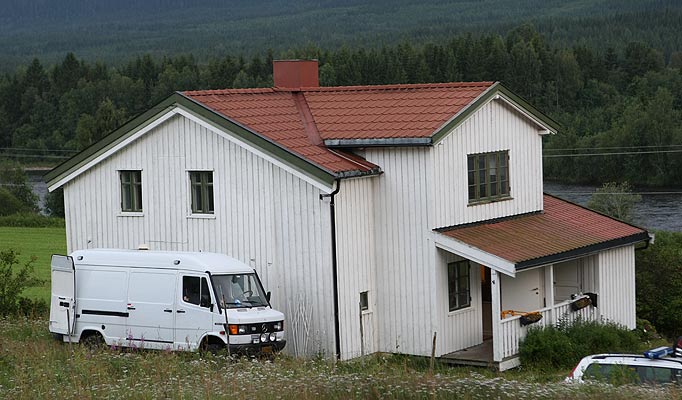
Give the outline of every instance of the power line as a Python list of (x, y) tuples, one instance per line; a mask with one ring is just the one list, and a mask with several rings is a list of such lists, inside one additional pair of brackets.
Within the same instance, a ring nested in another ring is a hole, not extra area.
[(548, 193), (560, 195), (564, 194), (575, 195), (592, 195), (596, 194), (615, 195), (682, 195), (682, 191), (675, 191), (647, 192), (643, 191), (623, 192), (595, 192), (597, 191), (590, 192), (582, 191), (578, 192), (570, 191), (548, 191)]
[(582, 153), (566, 154), (544, 155), (541, 157), (546, 158), (573, 157), (601, 156), (624, 155), (650, 154), (663, 154), (678, 153), (682, 153), (682, 149), (678, 150), (670, 150), (648, 151), (622, 152), (591, 153)]
[(673, 148), (682, 147), (682, 144), (678, 145), (658, 145), (636, 146), (625, 146), (607, 147), (573, 148), (544, 148), (543, 151), (562, 151), (585, 150), (591, 150), (595, 149), (600, 150), (605, 150), (609, 149), (613, 150), (622, 149), (637, 149), (642, 148), (640, 149), (653, 148)]
[(27, 151), (48, 152), (60, 152), (75, 153), (79, 152), (77, 150), (57, 149), (49, 149), (29, 148), (7, 147), (0, 147), (0, 150), (11, 151)]

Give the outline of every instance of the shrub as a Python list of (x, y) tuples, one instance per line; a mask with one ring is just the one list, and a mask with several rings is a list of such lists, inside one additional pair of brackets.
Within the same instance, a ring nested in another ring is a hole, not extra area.
[(50, 217), (34, 213), (17, 213), (10, 215), (0, 216), (0, 226), (13, 227), (65, 227), (65, 220), (62, 218)]
[[(20, 267), (17, 253), (13, 249), (0, 251), (0, 315), (4, 316), (9, 315), (15, 315), (21, 313), (31, 313), (37, 305), (38, 301), (34, 301), (21, 297), (21, 294), (25, 288), (42, 283), (37, 279), (32, 276), (33, 272), (33, 264), (35, 257)], [(23, 310), (22, 306), (31, 308)]]
[(520, 347), (520, 356), (522, 364), (542, 367), (571, 368), (582, 358), (590, 354), (607, 353), (624, 353), (635, 352), (639, 349), (640, 343), (637, 334), (619, 325), (608, 322), (586, 321), (577, 320), (574, 324), (567, 324), (559, 323), (557, 327), (551, 326), (531, 329)]
[(651, 322), (658, 330), (662, 334), (669, 337), (675, 337), (680, 334), (680, 317), (682, 313), (682, 233), (657, 231), (654, 243), (644, 250), (635, 252), (636, 260), (636, 275), (637, 315)]
[(2, 207), (0, 207), (0, 216), (8, 215), (20, 212), (24, 210), (25, 208), (21, 201), (14, 196), (11, 192), (3, 187), (0, 187), (0, 204), (2, 204)]
[(26, 174), (22, 166), (15, 162), (9, 161), (0, 161), (0, 184), (13, 196), (22, 204), (22, 210), (27, 211), (36, 212), (39, 210), (37, 205), (38, 197), (33, 193)]

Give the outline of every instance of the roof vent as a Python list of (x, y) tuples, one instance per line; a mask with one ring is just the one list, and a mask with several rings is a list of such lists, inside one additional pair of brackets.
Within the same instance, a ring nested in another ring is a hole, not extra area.
[(273, 75), (274, 85), (276, 88), (297, 89), (304, 87), (319, 87), (318, 64), (318, 60), (273, 60)]
[(138, 246), (138, 250), (149, 250), (149, 245), (147, 244), (141, 244)]

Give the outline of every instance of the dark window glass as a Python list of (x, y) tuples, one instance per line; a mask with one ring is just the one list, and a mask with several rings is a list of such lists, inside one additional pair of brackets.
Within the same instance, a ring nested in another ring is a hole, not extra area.
[(454, 262), (448, 264), (448, 284), (449, 306), (449, 311), (452, 311), (464, 308), (470, 306), (470, 265), (468, 260), (464, 260), (462, 261)]
[(121, 210), (124, 212), (142, 212), (142, 194), (141, 171), (137, 170), (130, 170), (128, 171), (120, 171), (121, 191)]
[(470, 202), (507, 197), (509, 196), (508, 151), (504, 151), (478, 154), (468, 155), (467, 161), (468, 169), (467, 175), (468, 179), (468, 197)]
[(191, 192), (192, 197), (191, 200), (192, 213), (214, 214), (214, 208), (213, 173), (210, 171), (195, 171), (190, 172)]
[(360, 293), (360, 307), (362, 311), (367, 310), (369, 309), (368, 298), (368, 292), (365, 291)]
[(183, 296), (182, 298), (184, 302), (197, 305), (208, 308), (211, 304), (211, 298), (207, 279), (202, 277), (187, 276), (183, 276)]

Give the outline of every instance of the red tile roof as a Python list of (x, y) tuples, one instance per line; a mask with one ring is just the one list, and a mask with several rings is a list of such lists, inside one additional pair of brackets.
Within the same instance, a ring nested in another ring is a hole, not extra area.
[(601, 249), (639, 242), (648, 239), (648, 233), (642, 229), (616, 220), (567, 201), (545, 194), (544, 199), (544, 211), (540, 213), (528, 214), (495, 221), (472, 224), (438, 230), (440, 233), (511, 262), (519, 269), (550, 263), (570, 256), (574, 256)]
[(193, 91), (183, 92), (185, 96), (273, 141), (304, 158), (334, 173), (354, 171), (363, 172), (378, 170), (377, 166), (338, 150), (332, 151), (321, 144), (324, 139), (363, 139), (418, 138), (429, 137), (454, 116), (491, 86), (493, 82), (473, 83), (420, 84), (400, 85), (303, 88), (299, 91), (273, 88)]

